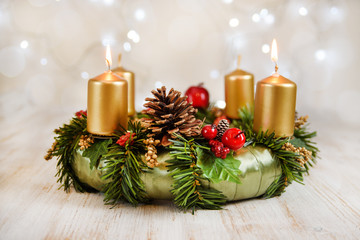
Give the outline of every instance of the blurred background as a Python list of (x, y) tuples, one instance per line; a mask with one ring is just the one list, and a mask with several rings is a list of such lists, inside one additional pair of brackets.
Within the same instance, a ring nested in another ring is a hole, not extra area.
[(113, 56), (113, 67), (116, 67), (117, 55), (123, 53), (122, 65), (136, 74), (136, 109), (141, 110), (145, 97), (150, 95), (151, 90), (162, 85), (175, 88), (184, 92), (189, 86), (204, 82), (210, 93), (212, 101), (224, 100), (224, 75), (235, 69), (237, 55), (242, 54), (241, 68), (254, 74), (256, 82), (268, 76), (275, 70), (270, 58), (270, 46), (273, 38), (277, 38), (279, 51), (279, 73), (297, 83), (297, 110), (321, 121), (338, 121), (347, 126), (360, 126), (360, 82), (358, 78), (360, 66), (360, 0), (354, 0), (150, 0), (135, 0), (129, 1), (101, 0), (0, 0), (0, 119), (9, 123), (33, 113), (43, 114), (54, 112), (68, 120), (75, 111), (86, 108), (87, 80), (105, 71), (105, 45), (110, 44)]

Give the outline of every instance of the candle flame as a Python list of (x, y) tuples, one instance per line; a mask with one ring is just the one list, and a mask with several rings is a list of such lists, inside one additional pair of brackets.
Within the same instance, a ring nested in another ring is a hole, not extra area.
[(112, 58), (111, 54), (110, 47), (111, 46), (107, 45), (106, 54), (105, 61), (106, 59), (106, 64), (108, 68), (108, 70), (110, 70), (112, 62)]
[(278, 51), (276, 39), (273, 39), (272, 43), (271, 54), (271, 59), (275, 64), (275, 71), (277, 72), (278, 67), (277, 63), (278, 59)]

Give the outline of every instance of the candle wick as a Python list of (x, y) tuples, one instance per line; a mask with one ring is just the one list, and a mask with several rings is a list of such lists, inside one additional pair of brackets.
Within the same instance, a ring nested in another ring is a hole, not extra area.
[(108, 71), (110, 71), (110, 63), (108, 59), (106, 59), (106, 63), (108, 67)]
[(121, 52), (118, 56), (118, 66), (121, 67), (121, 59), (122, 57)]
[(278, 67), (279, 69), (277, 62), (275, 62), (275, 73), (279, 72), (278, 71)]
[(240, 69), (241, 55), (238, 55), (237, 64), (237, 69)]

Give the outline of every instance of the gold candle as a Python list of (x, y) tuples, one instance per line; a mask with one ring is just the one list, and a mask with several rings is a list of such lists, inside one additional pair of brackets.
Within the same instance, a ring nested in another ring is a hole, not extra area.
[(225, 115), (233, 119), (239, 119), (239, 109), (247, 105), (252, 108), (254, 103), (254, 78), (253, 74), (244, 71), (240, 69), (240, 63), (241, 57), (239, 54), (237, 65), (237, 69), (225, 76), (225, 100), (226, 104)]
[(112, 70), (114, 73), (124, 78), (128, 83), (128, 115), (131, 116), (135, 115), (135, 86), (134, 73), (122, 67), (121, 62), (121, 54), (119, 54), (118, 61), (118, 67)]
[(267, 129), (269, 133), (275, 132), (276, 137), (283, 137), (292, 136), (294, 131), (294, 124), (296, 101), (296, 84), (290, 80), (278, 74), (277, 55), (277, 48), (276, 41), (274, 38), (272, 45), (271, 57), (275, 64), (275, 73), (272, 75), (258, 82), (257, 84), (255, 100), (254, 125), (254, 130), (259, 131), (261, 130), (265, 132)]
[(106, 62), (108, 67), (108, 71), (88, 81), (88, 96), (87, 109), (88, 113), (87, 120), (87, 131), (92, 134), (106, 136), (111, 136), (115, 129), (119, 129), (119, 124), (127, 130), (128, 114), (128, 84), (126, 80), (116, 75), (110, 71), (111, 61), (111, 53), (108, 45), (106, 55)]

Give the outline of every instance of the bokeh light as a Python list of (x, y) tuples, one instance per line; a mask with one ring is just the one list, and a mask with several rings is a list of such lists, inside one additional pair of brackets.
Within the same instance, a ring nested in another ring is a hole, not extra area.
[(28, 41), (24, 40), (20, 43), (20, 47), (23, 49), (26, 49), (29, 45)]
[(279, 46), (280, 64), (279, 72), (296, 82), (298, 87), (298, 112), (316, 113), (320, 111), (335, 113), (344, 123), (354, 124), (360, 118), (349, 106), (358, 100), (360, 81), (356, 80), (359, 58), (359, 34), (357, 24), (360, 19), (358, 12), (360, 1), (319, 1), (315, 2), (302, 0), (284, 1), (280, 0), (268, 1), (263, 0), (245, 1), (221, 0), (196, 1), (190, 0), (164, 1), (126, 1), (104, 0), (72, 1), (38, 0), (2, 1), (0, 9), (0, 22), (2, 37), (2, 43), (0, 47), (1, 101), (10, 101), (14, 97), (14, 108), (29, 108), (61, 106), (64, 112), (86, 103), (86, 86), (89, 76), (97, 76), (104, 71), (104, 46), (111, 45), (114, 57), (122, 53), (122, 65), (136, 74), (136, 106), (141, 109), (143, 100), (155, 86), (163, 85), (176, 88), (183, 92), (191, 85), (204, 81), (213, 101), (224, 99), (223, 76), (235, 69), (237, 55), (242, 55), (241, 68), (254, 74), (256, 82), (269, 75), (275, 69), (269, 57), (271, 39), (277, 38)]
[(315, 53), (315, 57), (318, 61), (322, 61), (325, 60), (326, 56), (326, 51), (321, 49), (317, 50)]
[(266, 54), (270, 52), (270, 48), (269, 44), (263, 44), (262, 47), (262, 52)]
[(44, 66), (47, 65), (48, 62), (47, 58), (41, 58), (40, 60), (40, 64)]
[(307, 8), (303, 7), (300, 7), (298, 11), (301, 16), (305, 16), (309, 13), (308, 12)]
[(134, 14), (135, 19), (139, 21), (143, 21), (145, 19), (146, 15), (145, 11), (143, 10), (145, 9), (136, 9), (135, 13)]
[(239, 24), (239, 19), (235, 18), (231, 18), (229, 21), (230, 28), (231, 27), (237, 27)]

